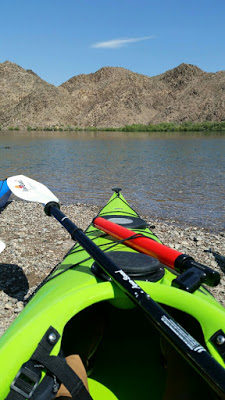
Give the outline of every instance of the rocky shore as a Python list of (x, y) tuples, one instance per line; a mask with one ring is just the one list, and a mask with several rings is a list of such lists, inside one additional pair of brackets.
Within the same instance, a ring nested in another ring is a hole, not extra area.
[[(0, 336), (2, 334), (22, 310), (24, 306), (24, 300), (33, 292), (36, 287), (48, 274), (52, 269), (63, 257), (73, 244), (68, 233), (63, 229), (55, 219), (45, 216), (42, 206), (32, 203), (26, 203), (18, 201), (11, 201), (0, 213), (0, 240), (5, 242), (6, 248), (0, 255)], [(154, 233), (167, 245), (192, 256), (198, 261), (217, 270), (221, 273), (221, 282), (219, 286), (210, 290), (217, 299), (225, 306), (225, 274), (225, 259), (217, 257), (215, 252), (225, 256), (225, 246), (224, 233), (209, 232), (205, 229), (190, 226), (180, 227), (171, 222), (164, 222), (144, 216)], [(99, 210), (97, 206), (90, 206), (79, 204), (61, 207), (62, 211), (82, 229), (86, 229)]]

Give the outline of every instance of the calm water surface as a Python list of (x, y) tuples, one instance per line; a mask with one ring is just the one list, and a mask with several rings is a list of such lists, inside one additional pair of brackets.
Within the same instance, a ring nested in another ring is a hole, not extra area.
[(80, 132), (76, 133), (36, 132), (2, 132), (0, 134), (0, 180), (11, 175), (24, 174), (45, 184), (59, 197), (61, 202), (65, 204), (80, 202), (91, 204), (104, 205), (111, 194), (111, 188), (117, 186), (121, 187), (126, 198), (139, 213), (183, 223), (206, 227), (215, 230), (223, 230), (225, 223), (224, 211), (225, 199), (225, 136), (215, 135), (180, 135), (168, 133), (151, 134), (105, 133)]

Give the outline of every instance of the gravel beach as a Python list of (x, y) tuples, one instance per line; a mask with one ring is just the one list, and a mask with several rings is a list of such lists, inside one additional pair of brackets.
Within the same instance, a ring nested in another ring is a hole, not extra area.
[[(4, 209), (0, 210), (0, 240), (6, 243), (6, 248), (0, 255), (0, 336), (4, 332), (22, 310), (24, 306), (24, 301), (28, 296), (62, 258), (74, 244), (69, 235), (59, 224), (55, 219), (45, 216), (41, 205), (12, 200)], [(213, 253), (225, 255), (225, 246), (224, 233), (206, 231), (206, 229), (188, 226), (181, 227), (172, 222), (153, 219), (147, 216), (141, 216), (146, 219), (154, 233), (161, 239), (164, 244), (190, 255), (200, 262), (219, 271), (221, 275), (221, 282), (217, 287), (210, 290), (217, 299), (225, 306), (225, 274), (221, 271), (225, 269), (225, 258), (219, 259)], [(82, 229), (86, 229), (100, 209), (95, 206), (88, 206), (79, 203), (75, 205), (61, 206), (61, 210)], [(210, 248), (212, 253), (208, 252)]]

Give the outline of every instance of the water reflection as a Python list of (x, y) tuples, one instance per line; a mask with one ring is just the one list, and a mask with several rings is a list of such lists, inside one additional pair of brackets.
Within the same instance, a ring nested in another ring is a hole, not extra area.
[(63, 203), (83, 202), (102, 205), (109, 197), (111, 188), (117, 186), (122, 187), (126, 197), (139, 212), (162, 218), (174, 219), (182, 222), (191, 223), (220, 230), (224, 228), (224, 196), (225, 192), (224, 175), (224, 161), (225, 137), (219, 134), (207, 135), (172, 134), (154, 133), (129, 134), (118, 132), (76, 132), (2, 132), (0, 134), (0, 157), (1, 179), (7, 176), (18, 174), (27, 175), (44, 183), (60, 198)]

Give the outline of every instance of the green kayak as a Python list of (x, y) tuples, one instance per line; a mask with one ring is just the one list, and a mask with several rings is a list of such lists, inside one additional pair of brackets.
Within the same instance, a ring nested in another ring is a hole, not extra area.
[[(139, 308), (109, 277), (78, 242), (73, 247), (53, 272), (40, 287), (11, 326), (0, 339), (0, 399), (6, 399), (12, 382), (17, 385), (15, 378), (23, 365), (29, 360), (47, 331), (52, 327), (61, 337), (51, 351), (51, 355), (57, 355), (61, 351), (65, 356), (79, 353), (87, 370), (90, 394), (94, 400), (104, 400), (163, 399), (168, 381), (167, 355), (170, 351), (175, 352), (165, 338)], [(225, 337), (225, 311), (205, 287), (201, 286), (192, 293), (171, 285), (177, 273), (154, 258), (126, 246), (122, 240), (117, 240), (98, 229), (91, 223), (85, 233), (115, 264), (120, 266), (146, 293), (178, 322), (200, 345), (196, 352), (200, 354), (209, 353), (223, 372), (225, 365)], [(99, 216), (129, 229), (138, 234), (143, 234), (160, 244), (160, 241), (150, 230), (146, 223), (129, 205), (119, 190), (115, 189), (111, 198), (100, 212)], [(208, 389), (205, 382), (197, 372), (193, 371), (193, 375), (184, 376), (184, 391), (198, 380), (200, 384), (195, 387), (196, 398), (203, 398)], [(180, 379), (180, 367), (177, 363), (172, 372), (174, 384), (179, 386), (177, 379), (182, 383)], [(189, 366), (183, 358), (184, 368), (184, 375), (188, 373)]]

